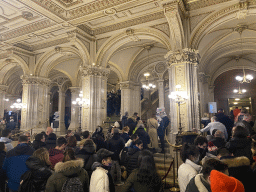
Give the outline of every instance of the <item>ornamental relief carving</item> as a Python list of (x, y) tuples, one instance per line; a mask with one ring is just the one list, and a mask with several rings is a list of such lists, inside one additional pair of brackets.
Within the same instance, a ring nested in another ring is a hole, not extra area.
[(187, 62), (195, 64), (198, 64), (200, 59), (199, 51), (197, 50), (195, 50), (187, 48), (185, 49), (174, 52), (173, 51), (169, 51), (165, 56), (165, 60), (166, 58), (170, 65), (174, 63), (178, 63)]
[(86, 68), (82, 69), (82, 76), (102, 76), (107, 78), (110, 72), (110, 70), (105, 68), (105, 69), (93, 67), (91, 68)]
[(178, 66), (175, 68), (176, 84), (177, 85), (181, 85), (181, 90), (185, 90), (186, 89), (185, 84), (186, 86), (185, 81), (185, 67), (183, 64), (182, 66)]
[(0, 91), (2, 92), (6, 92), (8, 88), (8, 86), (2, 85), (0, 85)]
[(30, 84), (36, 84), (43, 85), (48, 87), (51, 83), (52, 82), (48, 79), (39, 77), (35, 77), (23, 76), (23, 75), (21, 76), (22, 82), (23, 85)]

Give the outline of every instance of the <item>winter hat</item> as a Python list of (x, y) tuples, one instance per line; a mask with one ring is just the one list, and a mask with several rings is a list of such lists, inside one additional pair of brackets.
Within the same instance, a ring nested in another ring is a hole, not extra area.
[(117, 121), (114, 123), (114, 127), (119, 128), (120, 126), (120, 125)]
[(230, 177), (226, 175), (225, 174), (215, 170), (212, 170), (210, 174), (210, 179), (211, 191), (214, 192), (244, 192), (245, 190), (243, 185), (240, 181), (233, 177)]
[(101, 162), (102, 162), (102, 160), (108, 157), (110, 157), (115, 153), (113, 152), (112, 152), (104, 148), (101, 148), (101, 149), (96, 152), (98, 153), (96, 153), (98, 157), (98, 161)]

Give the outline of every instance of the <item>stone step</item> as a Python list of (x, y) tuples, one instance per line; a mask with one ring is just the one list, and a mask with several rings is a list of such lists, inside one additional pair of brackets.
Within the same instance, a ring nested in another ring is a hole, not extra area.
[[(166, 170), (167, 171), (169, 169), (170, 165), (170, 163), (166, 163), (165, 165), (161, 163), (156, 163), (156, 169), (159, 170)], [(171, 170), (173, 169), (172, 167)], [(173, 165), (172, 164), (172, 166), (173, 166)]]
[(164, 158), (158, 157), (154, 157), (155, 163), (164, 164), (165, 161), (165, 164), (169, 164), (170, 166), (170, 164), (173, 160), (171, 158), (165, 159), (165, 160), (164, 162)]
[(166, 154), (160, 153), (154, 153), (154, 157), (164, 158), (165, 157), (167, 159), (172, 159), (172, 155), (169, 153), (164, 153)]

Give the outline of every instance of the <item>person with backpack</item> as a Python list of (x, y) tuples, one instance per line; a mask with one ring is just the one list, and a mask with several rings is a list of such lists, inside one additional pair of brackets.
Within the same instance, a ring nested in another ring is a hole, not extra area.
[(89, 178), (86, 170), (83, 169), (84, 163), (85, 162), (81, 159), (76, 159), (74, 150), (70, 148), (64, 152), (64, 157), (62, 161), (57, 163), (55, 166), (55, 172), (48, 180), (46, 186), (46, 192), (88, 192), (89, 190)]
[(39, 148), (34, 152), (32, 156), (31, 156), (27, 159), (26, 164), (29, 169), (28, 171), (24, 173), (21, 177), (21, 183), (18, 192), (25, 192), (23, 191), (30, 192), (44, 192), (48, 178), (52, 175), (52, 170), (51, 172), (50, 167), (51, 163), (50, 163), (48, 150), (45, 148)]

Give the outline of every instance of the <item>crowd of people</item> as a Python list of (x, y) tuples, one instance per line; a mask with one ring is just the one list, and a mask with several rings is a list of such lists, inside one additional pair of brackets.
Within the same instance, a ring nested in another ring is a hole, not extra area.
[(180, 154), (183, 162), (178, 169), (178, 181), (180, 189), (180, 192), (198, 192), (202, 191), (207, 192), (223, 191), (228, 192), (233, 192), (254, 191), (254, 182), (256, 179), (256, 135), (253, 126), (253, 122), (251, 116), (246, 109), (244, 109), (234, 111), (234, 116), (229, 117), (224, 114), (222, 109), (218, 110), (218, 113), (209, 120), (206, 114), (202, 119), (203, 129), (197, 130), (200, 134), (206, 132), (208, 136), (198, 135), (193, 144), (183, 144)]
[(87, 131), (82, 132), (80, 135), (68, 129), (65, 137), (57, 137), (52, 128), (48, 127), (45, 132), (36, 134), (34, 140), (30, 142), (30, 133), (19, 136), (17, 147), (12, 145), (11, 129), (3, 129), (0, 141), (0, 165), (1, 169), (0, 174), (0, 192), (37, 192), (88, 191), (95, 192), (107, 191), (114, 192), (116, 185), (120, 187), (122, 191), (160, 191), (163, 187), (161, 179), (156, 170), (153, 154), (158, 148), (158, 143), (157, 132), (163, 133), (168, 125), (169, 121), (165, 114), (160, 115), (165, 123), (158, 122), (153, 116), (148, 122), (148, 126), (145, 126), (138, 116), (138, 113), (134, 113), (133, 116), (127, 118), (122, 129), (116, 124), (104, 135), (102, 127), (98, 126), (92, 135)]

